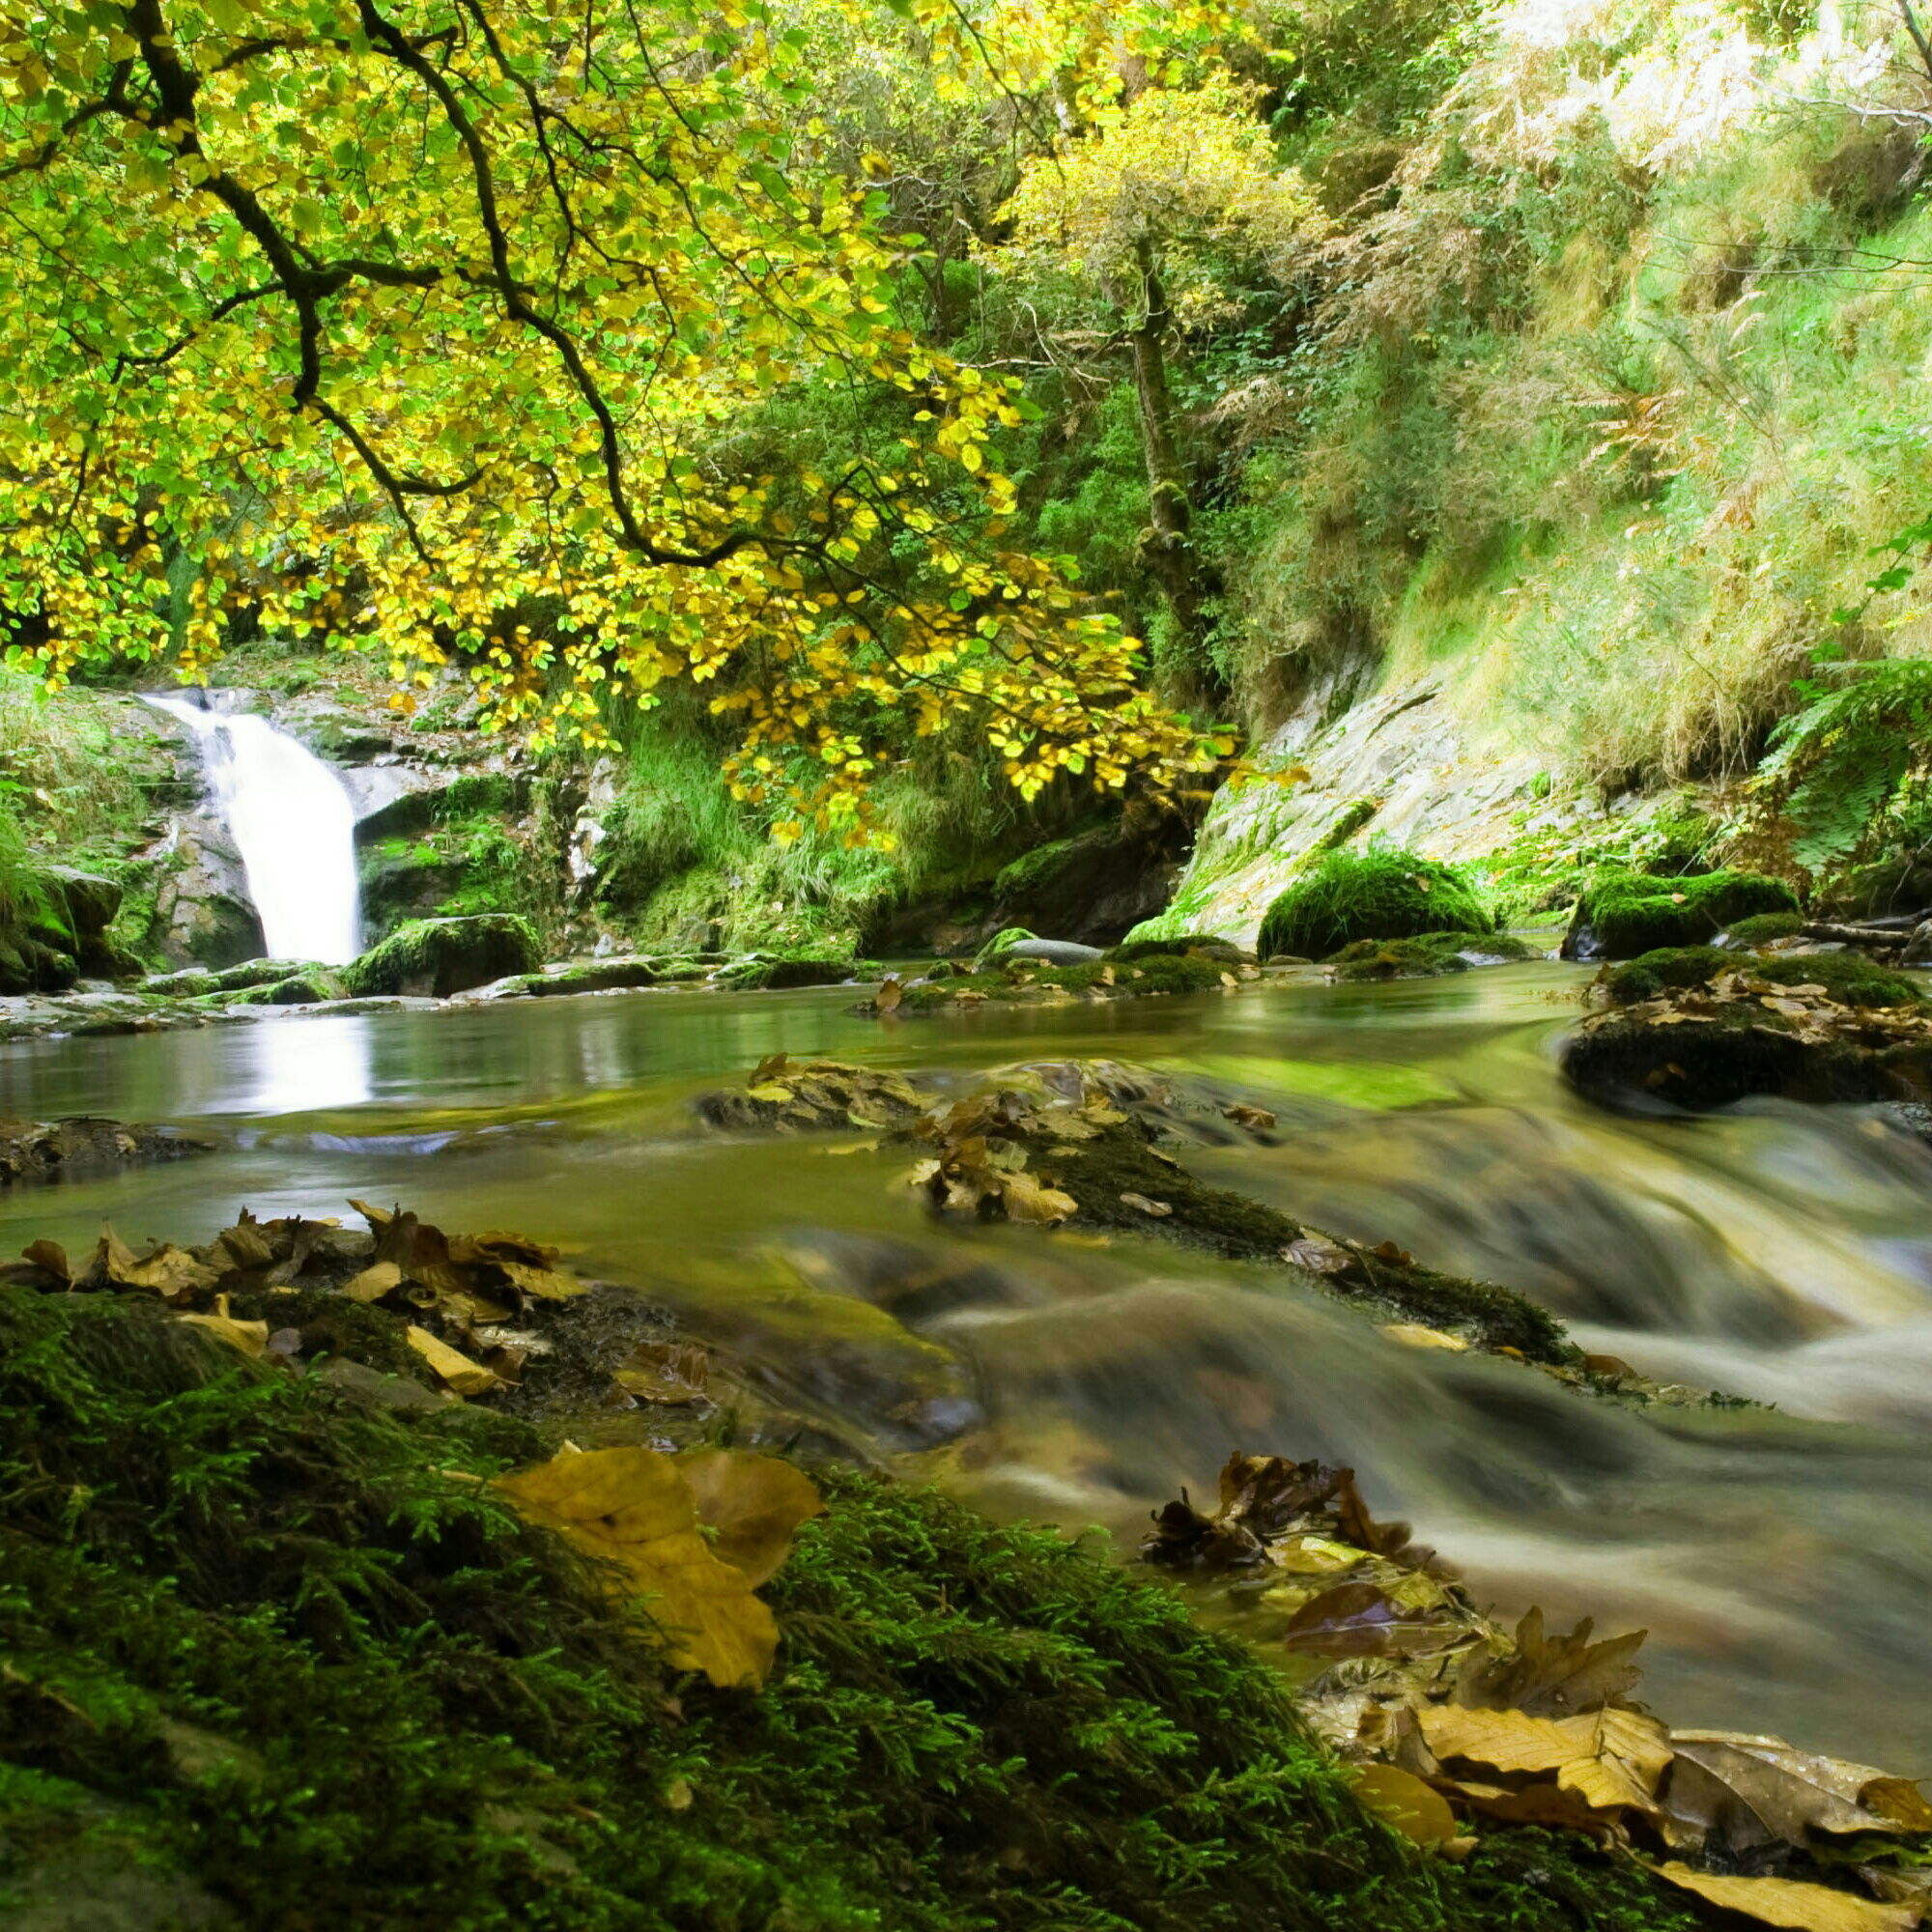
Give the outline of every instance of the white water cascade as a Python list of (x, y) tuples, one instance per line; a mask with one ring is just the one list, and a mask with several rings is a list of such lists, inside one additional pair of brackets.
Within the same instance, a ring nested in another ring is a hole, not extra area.
[(250, 894), (262, 922), (268, 953), (272, 957), (338, 964), (354, 959), (359, 950), (359, 911), (352, 801), (334, 771), (296, 740), (257, 714), (214, 712), (185, 696), (151, 695), (147, 701), (187, 724), (196, 734), (220, 812), (242, 855)]

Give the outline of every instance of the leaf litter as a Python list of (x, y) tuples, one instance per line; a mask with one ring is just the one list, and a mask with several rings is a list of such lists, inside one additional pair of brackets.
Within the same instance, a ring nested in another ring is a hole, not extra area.
[(1412, 1543), (1407, 1526), (1372, 1519), (1350, 1468), (1236, 1452), (1224, 1467), (1211, 1516), (1182, 1494), (1157, 1511), (1140, 1548), (1145, 1561), (1196, 1577), (1218, 1577), (1252, 1603), (1287, 1612), (1275, 1637), (1290, 1654), (1328, 1661), (1296, 1695), (1308, 1723), (1358, 1768), (1361, 1801), (1419, 1845), (1455, 1860), (1474, 1846), (1462, 1822), (1474, 1819), (1580, 1833), (1717, 1908), (1793, 1932), (1911, 1932), (1932, 1907), (1932, 1804), (1916, 1782), (1868, 1766), (1804, 1750), (1779, 1738), (1670, 1726), (1635, 1700), (1642, 1630), (1595, 1639), (1590, 1620), (1554, 1634), (1534, 1607), (1509, 1633), (1487, 1617), (1435, 1553)]

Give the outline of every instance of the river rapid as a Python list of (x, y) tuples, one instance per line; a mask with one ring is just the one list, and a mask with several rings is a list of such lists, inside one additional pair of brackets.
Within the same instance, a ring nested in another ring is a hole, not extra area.
[[(1865, 1110), (1760, 1105), (1699, 1121), (1618, 1119), (1582, 1106), (1557, 1080), (1551, 1048), (1574, 1015), (1582, 970), (1539, 963), (1420, 982), (1338, 988), (1302, 975), (1225, 997), (1003, 1009), (895, 1023), (853, 1017), (851, 989), (762, 994), (638, 993), (346, 1017), (292, 1017), (141, 1037), (42, 1040), (0, 1050), (0, 1115), (94, 1114), (209, 1127), (226, 1143), (212, 1158), (0, 1195), (0, 1254), (44, 1235), (86, 1248), (105, 1217), (126, 1236), (206, 1240), (244, 1205), (259, 1214), (348, 1215), (347, 1197), (402, 1202), (446, 1228), (514, 1227), (565, 1246), (575, 1266), (702, 1312), (762, 1284), (876, 1299), (890, 1281), (905, 1318), (970, 1365), (969, 1433), (917, 1463), (992, 1512), (1108, 1530), (1129, 1550), (1149, 1511), (1182, 1485), (1204, 1496), (1231, 1448), (1352, 1463), (1377, 1515), (1410, 1520), (1499, 1614), (1595, 1615), (1600, 1632), (1646, 1625), (1644, 1697), (1673, 1723), (1766, 1731), (1910, 1776), (1932, 1774), (1932, 1151)], [(1279, 1139), (1190, 1152), (1189, 1167), (1341, 1236), (1394, 1239), (1427, 1264), (1523, 1289), (1561, 1314), (1577, 1339), (1653, 1378), (1754, 1398), (1774, 1408), (1622, 1408), (1589, 1401), (1510, 1362), (1403, 1347), (1355, 1312), (1290, 1291), (1276, 1275), (1158, 1245), (930, 1221), (895, 1180), (905, 1152), (701, 1134), (688, 1101), (776, 1052), (832, 1055), (954, 1077), (1018, 1060), (1103, 1056), (1210, 1083), (1278, 1114)], [(860, 1397), (839, 1421), (892, 1458), (903, 1437)], [(810, 1335), (761, 1345), (809, 1355)]]

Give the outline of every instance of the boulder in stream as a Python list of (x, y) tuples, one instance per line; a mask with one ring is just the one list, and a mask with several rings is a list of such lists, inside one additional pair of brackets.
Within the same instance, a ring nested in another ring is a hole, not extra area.
[(1796, 895), (1783, 881), (1743, 871), (1721, 870), (1695, 875), (1659, 877), (1621, 869), (1606, 869), (1596, 874), (1579, 896), (1561, 949), (1563, 957), (1581, 960), (1630, 959), (1658, 949), (1705, 945), (1726, 927), (1747, 919), (1797, 911)]
[(510, 976), (534, 972), (541, 962), (541, 948), (529, 922), (516, 915), (488, 914), (463, 918), (410, 922), (343, 970), (342, 979), (351, 996), (412, 995), (444, 998)]
[(1932, 1007), (1913, 980), (1886, 971), (1856, 951), (1747, 954), (1708, 947), (1660, 949), (1600, 974), (1592, 994), (1604, 1004), (1562, 1045), (1563, 1074), (1584, 1096), (1610, 1106), (1660, 1101), (1697, 1112), (1760, 1094), (1805, 1101), (1924, 1100), (1932, 1096)]

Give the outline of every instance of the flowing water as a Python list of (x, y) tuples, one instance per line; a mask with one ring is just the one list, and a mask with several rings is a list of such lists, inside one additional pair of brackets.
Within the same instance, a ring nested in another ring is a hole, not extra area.
[[(1129, 1547), (1150, 1509), (1184, 1483), (1202, 1495), (1232, 1447), (1353, 1463), (1377, 1514), (1408, 1518), (1495, 1608), (1648, 1627), (1646, 1695), (1673, 1722), (1770, 1731), (1908, 1774), (1932, 1772), (1925, 1610), (1932, 1579), (1932, 1152), (1864, 1110), (1766, 1106), (1695, 1122), (1610, 1118), (1567, 1095), (1550, 1062), (1581, 974), (1531, 964), (1412, 983), (1343, 989), (1304, 980), (1221, 997), (999, 1011), (885, 1025), (849, 1016), (850, 990), (768, 994), (642, 993), (359, 1017), (292, 1018), (149, 1037), (37, 1041), (0, 1053), (0, 1114), (91, 1113), (204, 1122), (232, 1137), (213, 1158), (0, 1197), (0, 1253), (43, 1234), (85, 1246), (105, 1215), (125, 1236), (206, 1239), (244, 1203), (259, 1213), (343, 1213), (346, 1196), (404, 1201), (445, 1227), (515, 1226), (566, 1243), (578, 1266), (707, 1311), (888, 1454), (919, 1439), (891, 1373), (826, 1383), (814, 1337), (854, 1295), (883, 1301), (969, 1364), (967, 1394), (938, 1407), (968, 1435), (922, 1462), (992, 1511), (1108, 1529)], [(1194, 1167), (1341, 1235), (1394, 1238), (1429, 1264), (1525, 1288), (1563, 1314), (1579, 1339), (1653, 1376), (1757, 1398), (1776, 1407), (1628, 1410), (1591, 1402), (1507, 1361), (1403, 1348), (1354, 1312), (1288, 1290), (1276, 1275), (1160, 1246), (928, 1221), (895, 1181), (902, 1152), (701, 1135), (688, 1100), (777, 1050), (856, 1057), (954, 1078), (1015, 1059), (1100, 1055), (1151, 1066), (1274, 1108), (1280, 1143), (1198, 1150)]]
[(331, 767), (262, 716), (213, 711), (189, 696), (151, 696), (147, 701), (187, 724), (196, 736), (221, 814), (239, 847), (270, 958), (339, 964), (355, 959), (359, 950), (358, 886), (354, 846), (355, 808)]

